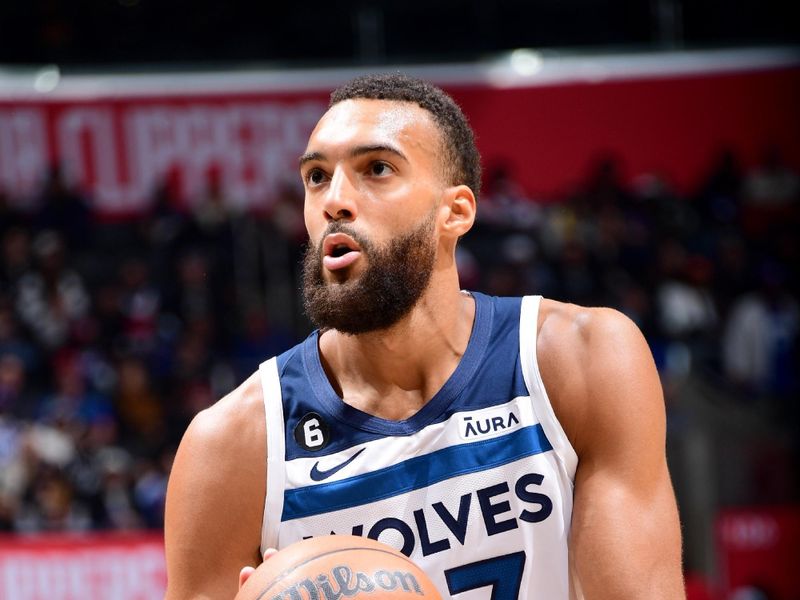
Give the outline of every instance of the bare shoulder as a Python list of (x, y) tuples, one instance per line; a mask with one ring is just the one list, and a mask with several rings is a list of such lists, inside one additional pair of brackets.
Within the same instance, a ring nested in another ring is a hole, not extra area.
[(541, 360), (551, 357), (555, 360), (566, 361), (574, 364), (578, 358), (589, 358), (594, 354), (612, 351), (616, 353), (650, 351), (638, 327), (626, 316), (617, 310), (609, 308), (587, 307), (547, 299), (543, 299), (539, 316), (539, 333), (537, 339), (537, 345)]
[[(178, 458), (191, 458), (200, 459), (209, 468), (220, 467), (219, 478), (229, 484), (243, 477), (242, 464), (259, 461), (264, 464), (266, 455), (265, 426), (263, 399), (259, 378), (257, 373), (249, 378), (237, 388), (214, 404), (196, 415), (185, 432), (179, 451), (183, 456)], [(238, 464), (240, 468), (229, 470), (225, 467)], [(178, 468), (184, 467), (183, 463), (177, 463)], [(195, 460), (188, 460), (188, 466), (192, 464)]]
[(259, 377), (256, 373), (235, 390), (212, 406), (198, 413), (188, 428), (180, 445), (171, 474), (168, 488), (165, 519), (165, 540), (168, 574), (168, 598), (203, 596), (210, 598), (233, 596), (236, 592), (238, 571), (244, 564), (258, 564), (266, 481), (266, 431), (262, 394)]
[(544, 301), (541, 308), (537, 352), (542, 378), (555, 411), (579, 458), (574, 483), (573, 510), (570, 537), (570, 557), (586, 598), (684, 598), (681, 570), (681, 545), (678, 515), (665, 456), (666, 419), (660, 381), (647, 343), (635, 323), (617, 311)]
[(541, 306), (537, 342), (537, 355), (544, 383), (557, 414), (578, 454), (605, 429), (597, 426), (609, 424), (609, 431), (614, 431), (614, 422), (625, 423), (629, 414), (653, 413), (657, 421), (663, 413), (663, 399), (659, 380), (649, 347), (639, 329), (628, 317), (613, 309), (585, 307), (544, 299)]
[(187, 439), (196, 439), (204, 444), (220, 445), (224, 449), (234, 449), (239, 447), (246, 452), (255, 453), (259, 448), (254, 448), (253, 439), (256, 435), (263, 440), (265, 429), (263, 394), (258, 373), (254, 373), (237, 388), (211, 406), (198, 413), (193, 420), (186, 432)]

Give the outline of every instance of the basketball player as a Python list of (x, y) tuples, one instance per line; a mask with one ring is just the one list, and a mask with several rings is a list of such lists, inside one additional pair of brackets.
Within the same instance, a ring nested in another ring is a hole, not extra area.
[(166, 509), (167, 599), (234, 597), (242, 566), (259, 564), (265, 551), (308, 537), (337, 533), (367, 536), (393, 545), (425, 568), (444, 596), (472, 600), (683, 599), (679, 521), (665, 458), (665, 412), (659, 379), (645, 340), (630, 320), (613, 310), (586, 308), (539, 298), (496, 298), (460, 290), (454, 255), (457, 241), (473, 227), (480, 181), (479, 158), (469, 126), (455, 102), (438, 88), (396, 75), (362, 77), (333, 92), (331, 105), (311, 135), (299, 166), (305, 189), (304, 215), (310, 242), (304, 266), (305, 309), (319, 328), (306, 341), (268, 362), (231, 394), (195, 417), (180, 446), (170, 480)]

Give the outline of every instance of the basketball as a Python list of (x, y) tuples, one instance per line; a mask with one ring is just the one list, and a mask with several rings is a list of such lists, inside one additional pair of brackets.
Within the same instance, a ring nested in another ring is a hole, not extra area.
[(343, 535), (332, 535), (312, 538), (294, 543), (271, 557), (259, 566), (241, 588), (235, 600), (282, 600), (331, 599), (345, 597), (357, 597), (366, 600), (430, 598), (440, 600), (441, 596), (427, 575), (411, 560), (393, 548), (368, 538)]

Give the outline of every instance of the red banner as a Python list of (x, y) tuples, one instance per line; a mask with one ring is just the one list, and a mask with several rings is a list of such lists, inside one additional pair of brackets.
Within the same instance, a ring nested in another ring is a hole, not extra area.
[(38, 103), (11, 105), (0, 103), (0, 185), (18, 196), (34, 195), (50, 164), (60, 162), (69, 180), (90, 193), (96, 208), (104, 213), (131, 213), (145, 208), (157, 185), (170, 173), (178, 173), (184, 198), (195, 198), (204, 191), (210, 172), (219, 173), (226, 198), (244, 207), (274, 197), (288, 179), (297, 180), (297, 158), (303, 151), (309, 134), (326, 107), (321, 100), (297, 97), (287, 100), (274, 97), (255, 98), (223, 96), (209, 99), (198, 97)]
[(17, 536), (0, 537), (0, 598), (6, 600), (162, 600), (166, 586), (166, 572), (162, 534), (120, 534), (37, 536), (33, 537)]
[(800, 584), (800, 508), (788, 507), (767, 509), (732, 509), (723, 511), (716, 524), (720, 568), (724, 597), (728, 598), (730, 594), (741, 588), (754, 587), (773, 600), (796, 600)]
[[(298, 185), (297, 160), (317, 119), (325, 111), (328, 90), (339, 81), (287, 92), (274, 85), (243, 90), (225, 84), (226, 78), (210, 76), (206, 84), (159, 95), (152, 85), (143, 92), (114, 91), (113, 81), (94, 96), (90, 84), (78, 95), (0, 96), (0, 187), (23, 203), (31, 203), (49, 165), (57, 161), (72, 181), (89, 193), (97, 209), (110, 215), (136, 212), (146, 208), (156, 186), (170, 173), (176, 175), (185, 198), (191, 201), (203, 193), (211, 172), (218, 177), (226, 200), (243, 208), (270, 202), (287, 183)], [(777, 146), (791, 166), (800, 167), (800, 69), (793, 67), (756, 70), (590, 78), (535, 85), (505, 85), (481, 77), (444, 85), (460, 101), (474, 128), (486, 167), (503, 161), (524, 188), (535, 197), (549, 200), (571, 189), (584, 178), (589, 165), (602, 154), (618, 156), (625, 177), (654, 171), (685, 192), (695, 189), (721, 148), (731, 148), (747, 166), (757, 162), (766, 146)]]

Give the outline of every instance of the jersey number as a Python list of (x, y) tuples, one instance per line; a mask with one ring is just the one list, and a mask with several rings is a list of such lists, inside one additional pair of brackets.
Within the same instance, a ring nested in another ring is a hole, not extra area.
[(324, 443), (324, 436), (319, 422), (315, 417), (303, 423), (303, 428), (306, 445), (311, 448), (314, 448), (320, 446)]
[(453, 568), (445, 571), (446, 582), (451, 595), (491, 585), (492, 587), (491, 600), (518, 600), (519, 593), (526, 556), (524, 551), (518, 552), (476, 562)]

